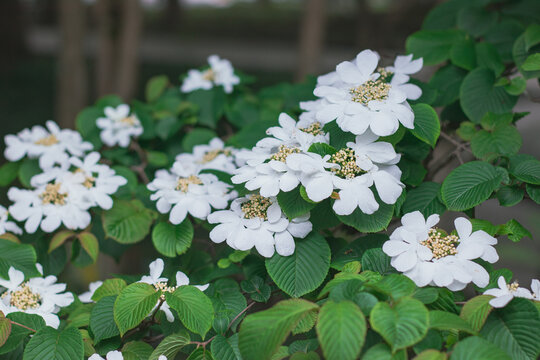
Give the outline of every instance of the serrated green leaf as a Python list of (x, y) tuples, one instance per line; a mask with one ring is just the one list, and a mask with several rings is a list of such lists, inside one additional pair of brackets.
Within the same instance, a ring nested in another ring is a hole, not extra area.
[(527, 71), (536, 71), (540, 70), (540, 54), (536, 53), (538, 54), (533, 54), (528, 56), (522, 65), (522, 68)]
[(33, 246), (26, 244), (20, 244), (4, 239), (0, 239), (0, 276), (5, 279), (8, 278), (8, 272), (10, 267), (13, 267), (18, 270), (23, 272), (28, 277), (32, 277), (40, 275), (35, 265), (36, 261), (36, 253)]
[(414, 124), (414, 128), (410, 130), (417, 138), (421, 140), (434, 147), (440, 134), (440, 124), (438, 116), (434, 109), (430, 106), (426, 104), (416, 104), (411, 106), (415, 115)]
[(407, 38), (406, 45), (407, 52), (414, 54), (415, 58), (422, 57), (425, 65), (433, 65), (444, 61), (449, 58), (452, 45), (464, 39), (465, 35), (462, 31), (453, 29), (451, 30), (421, 30), (411, 35)]
[(291, 331), (306, 314), (311, 311), (318, 308), (316, 304), (300, 299), (283, 300), (270, 309), (258, 312), (247, 316), (241, 326), (239, 334), (239, 347), (244, 360), (269, 360), (276, 353)]
[(158, 360), (159, 356), (164, 355), (168, 359), (174, 359), (181, 349), (190, 343), (190, 336), (186, 331), (182, 331), (165, 337), (152, 353), (149, 360)]
[(307, 213), (314, 208), (318, 204), (311, 201), (305, 201), (300, 192), (300, 186), (288, 192), (281, 191), (277, 196), (278, 202), (282, 210), (289, 219), (293, 219), (298, 217)]
[(285, 257), (276, 253), (272, 258), (266, 260), (266, 268), (270, 276), (279, 288), (288, 294), (293, 297), (299, 297), (316, 289), (322, 282), (328, 273), (331, 255), (329, 246), (324, 238), (317, 233), (312, 232), (304, 239), (297, 239), (295, 251), (293, 255)]
[(519, 242), (522, 238), (527, 237), (531, 239), (533, 238), (531, 233), (516, 220), (512, 219), (505, 224), (499, 226), (497, 232), (497, 233), (501, 235), (507, 235), (510, 240), (514, 242)]
[(70, 230), (61, 230), (54, 234), (49, 244), (48, 253), (50, 253), (65, 243), (66, 240), (75, 235), (75, 232), (74, 232)]
[(440, 193), (441, 185), (433, 182), (425, 182), (408, 192), (403, 207), (403, 213), (407, 213), (419, 210), (425, 217), (427, 217), (432, 214), (442, 214), (446, 209), (445, 205), (440, 200)]
[(362, 233), (367, 233), (378, 232), (386, 228), (391, 221), (394, 210), (394, 206), (383, 203), (376, 195), (376, 199), (379, 204), (379, 208), (377, 211), (370, 215), (363, 213), (358, 207), (351, 215), (339, 215), (337, 216), (343, 223), (352, 227)]
[(430, 80), (429, 85), (437, 90), (437, 96), (432, 105), (436, 107), (450, 105), (459, 99), (459, 93), (461, 85), (467, 73), (466, 71), (450, 64), (441, 68), (434, 74)]
[(429, 349), (422, 352), (415, 357), (414, 360), (445, 360), (447, 359), (447, 355), (436, 350), (433, 349)]
[(494, 45), (486, 42), (481, 42), (476, 44), (476, 48), (477, 61), (478, 67), (485, 67), (493, 71), (496, 77), (500, 76), (504, 70), (505, 67)]
[(154, 211), (148, 209), (138, 200), (127, 201), (121, 200), (115, 200), (112, 209), (108, 210), (103, 213), (103, 227), (107, 236), (112, 238), (118, 242), (124, 244), (130, 244), (138, 242), (144, 239), (150, 231), (150, 227), (156, 215)]
[(467, 301), (464, 305), (459, 316), (466, 321), (471, 325), (472, 329), (478, 332), (483, 326), (488, 316), (493, 309), (489, 303), (492, 297), (488, 295), (479, 295)]
[(511, 157), (509, 167), (508, 169), (511, 175), (524, 182), (535, 185), (540, 185), (540, 161), (532, 156), (525, 154), (520, 154)]
[(540, 204), (540, 186), (528, 184), (526, 184), (526, 189), (527, 193), (529, 196), (535, 203)]
[(92, 300), (97, 303), (101, 299), (107, 296), (112, 296), (117, 295), (127, 286), (126, 282), (122, 279), (115, 278), (113, 279), (106, 279), (101, 286), (97, 288), (92, 296)]
[(198, 123), (211, 128), (215, 128), (224, 111), (226, 102), (226, 95), (221, 87), (215, 87), (209, 90), (196, 90), (189, 93), (187, 97), (188, 101), (195, 104), (199, 107)]
[(470, 334), (475, 334), (476, 332), (468, 323), (457, 315), (452, 313), (447, 312), (438, 310), (433, 310), (429, 312), (429, 320), (430, 328), (441, 330), (450, 331), (455, 330), (462, 331), (466, 332)]
[(4, 318), (4, 314), (0, 313), (0, 348), (5, 344), (7, 340), (11, 333), (11, 327), (12, 329), (11, 321), (5, 317)]
[(534, 46), (530, 49), (528, 49), (526, 44), (525, 33), (524, 33), (514, 40), (512, 51), (512, 55), (513, 59), (519, 70), (525, 79), (536, 78), (540, 76), (540, 71), (528, 71), (522, 67), (529, 56), (534, 53), (538, 53), (538, 46)]
[(114, 304), (117, 296), (108, 296), (99, 300), (92, 309), (90, 316), (90, 328), (94, 336), (95, 343), (99, 343), (101, 340), (113, 337), (119, 335), (119, 330), (114, 321), (110, 320), (114, 318)]
[(95, 263), (99, 254), (99, 244), (97, 239), (95, 235), (89, 232), (83, 232), (78, 234), (77, 233), (77, 238), (80, 242), (81, 246), (91, 258), (94, 263)]
[(450, 360), (510, 360), (511, 358), (503, 351), (498, 347), (494, 345), (482, 338), (476, 336), (472, 336), (460, 341), (454, 348), (451, 355)]
[(504, 125), (502, 126), (498, 126), (492, 131), (480, 130), (471, 138), (471, 149), (473, 153), (478, 159), (491, 160), (499, 156), (509, 156), (517, 154), (522, 144), (522, 137), (514, 125)]
[(150, 285), (145, 283), (134, 283), (123, 289), (116, 299), (114, 306), (114, 319), (122, 336), (124, 334), (129, 330), (141, 323), (150, 313), (157, 303), (161, 293), (157, 291)]
[(462, 165), (452, 171), (443, 182), (441, 192), (443, 201), (449, 210), (459, 211), (466, 210), (478, 205), (489, 198), (493, 191), (497, 188), (501, 181), (501, 176), (490, 163), (478, 161), (473, 161)]
[(235, 334), (228, 338), (218, 334), (211, 343), (211, 351), (215, 359), (222, 360), (242, 360), (238, 346), (238, 334)]
[(457, 18), (457, 22), (458, 28), (462, 29), (466, 31), (470, 34), (476, 37), (484, 35), (493, 25), (497, 20), (497, 13), (488, 11), (481, 7), (463, 7), (459, 12)]
[(141, 341), (132, 341), (127, 343), (123, 346), (121, 351), (124, 359), (122, 360), (148, 360), (154, 350), (151, 345)]
[(347, 301), (338, 302), (328, 301), (321, 308), (317, 325), (317, 332), (319, 341), (326, 359), (346, 360), (348, 359), (353, 360), (357, 358), (363, 345), (367, 329), (365, 317), (359, 308), (353, 302)]
[(369, 286), (385, 294), (391, 296), (395, 300), (400, 298), (409, 296), (413, 294), (416, 288), (416, 286), (412, 280), (405, 276), (400, 274), (391, 274), (383, 277), (382, 279), (375, 283)]
[(460, 67), (470, 71), (476, 67), (476, 59), (475, 44), (473, 39), (468, 38), (463, 41), (457, 43), (452, 46), (450, 54), (450, 59), (453, 64)]
[(512, 78), (510, 84), (509, 84), (504, 87), (507, 92), (511, 95), (518, 96), (520, 95), (526, 90), (527, 82), (523, 77), (514, 77), (516, 78)]
[(309, 147), (308, 151), (314, 153), (318, 154), (323, 157), (326, 155), (331, 155), (335, 153), (336, 149), (333, 147), (327, 144), (323, 143), (314, 143)]
[(210, 142), (214, 138), (218, 135), (213, 131), (208, 129), (202, 128), (195, 128), (186, 134), (182, 141), (182, 148), (187, 152), (191, 152), (194, 146), (201, 144), (206, 144)]
[(200, 335), (204, 338), (206, 334), (212, 325), (214, 311), (211, 300), (200, 290), (193, 286), (180, 286), (172, 293), (166, 293), (165, 295), (168, 305), (177, 312), (180, 319), (184, 326), (191, 331)]
[(497, 192), (497, 198), (501, 206), (513, 206), (521, 202), (524, 196), (525, 190), (516, 186), (502, 186)]
[(69, 327), (62, 331), (54, 329), (50, 327), (45, 327), (37, 332), (28, 343), (24, 351), (23, 360), (75, 360), (84, 358), (84, 347), (81, 333), (75, 328)]
[(409, 298), (402, 298), (392, 306), (384, 302), (379, 302), (372, 310), (370, 316), (370, 321), (372, 328), (376, 331), (391, 345), (393, 352), (410, 346), (421, 340), (425, 335), (427, 331), (429, 322), (429, 315), (428, 311), (420, 301)]
[[(6, 342), (0, 348), (0, 354), (6, 354), (16, 349), (23, 341), (26, 338), (34, 332), (24, 327), (19, 326), (13, 322), (11, 329), (10, 335)], [(15, 312), (7, 315), (6, 318), (34, 330), (38, 331), (46, 326), (45, 322), (41, 316), (33, 314), (28, 314), (21, 312)]]
[(154, 228), (152, 232), (152, 241), (157, 251), (164, 256), (173, 257), (185, 253), (191, 245), (194, 233), (193, 225), (187, 217), (183, 222), (177, 225), (174, 225), (168, 222), (159, 222)]

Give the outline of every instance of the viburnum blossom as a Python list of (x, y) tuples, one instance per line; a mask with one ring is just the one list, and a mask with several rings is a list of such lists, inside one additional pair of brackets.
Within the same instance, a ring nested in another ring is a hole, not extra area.
[(95, 292), (103, 283), (102, 281), (94, 281), (96, 282), (91, 282), (89, 285), (89, 291), (83, 293), (78, 296), (79, 300), (84, 303), (91, 303), (93, 302), (92, 298)]
[(22, 229), (19, 228), (15, 222), (11, 221), (8, 220), (9, 213), (6, 208), (0, 205), (0, 235), (10, 232), (14, 234), (22, 234)]
[[(8, 273), (8, 279), (4, 279), (0, 278), (0, 287), (5, 289), (0, 289), (0, 311), (5, 315), (14, 312), (22, 312), (39, 315), (45, 320), (46, 325), (56, 328), (58, 328), (60, 321), (57, 315), (61, 308), (70, 305), (74, 299), (73, 295), (69, 292), (64, 292), (67, 285), (56, 283), (57, 279), (55, 276), (35, 277), (29, 279), (25, 281), (25, 277), (24, 273), (10, 266)], [(41, 267), (38, 263), (38, 270), (42, 271)]]
[(454, 223), (456, 228), (457, 235), (447, 234), (434, 227), (439, 221), (439, 215), (431, 215), (426, 219), (418, 210), (404, 215), (401, 220), (402, 226), (398, 227), (391, 235), (389, 240), (385, 242), (382, 249), (385, 253), (391, 257), (391, 265), (399, 271), (410, 278), (420, 287), (428, 285), (443, 287), (456, 291), (463, 289), (471, 281), (479, 287), (486, 287), (489, 281), (489, 275), (483, 267), (471, 260), (482, 258), (489, 262), (496, 262), (498, 257), (492, 246), (496, 244), (497, 240), (482, 230), (471, 233), (472, 226), (466, 218), (457, 218)]
[(202, 168), (192, 163), (184, 163), (176, 161), (170, 171), (166, 170), (159, 170), (156, 172), (155, 179), (147, 185), (148, 189), (155, 192), (150, 196), (151, 200), (157, 201), (156, 206), (160, 213), (166, 213), (170, 212), (169, 219), (173, 224), (179, 224), (184, 220), (188, 213), (194, 217), (201, 219), (206, 219), (212, 208), (217, 209), (223, 209), (227, 207), (228, 201), (236, 196), (236, 192), (232, 191), (232, 186), (221, 181), (214, 174), (206, 173), (201, 173)]
[(225, 92), (230, 94), (233, 90), (233, 86), (240, 84), (240, 78), (234, 74), (234, 70), (229, 60), (221, 59), (216, 55), (212, 55), (208, 57), (209, 68), (203, 71), (195, 69), (189, 70), (187, 76), (184, 80), (180, 90), (183, 92), (190, 92), (199, 89), (209, 90), (215, 86), (223, 86)]
[(130, 114), (131, 110), (128, 104), (122, 104), (115, 107), (108, 106), (104, 108), (105, 117), (101, 117), (96, 120), (97, 127), (101, 129), (100, 137), (104, 144), (108, 146), (113, 146), (117, 145), (124, 148), (129, 146), (131, 139), (140, 136), (143, 132), (143, 128), (139, 119), (136, 114)]
[[(400, 123), (411, 130), (414, 126), (414, 115), (407, 101), (407, 97), (414, 98), (418, 95), (419, 89), (407, 86), (408, 74), (415, 70), (421, 62), (407, 63), (406, 59), (398, 58), (394, 66), (386, 69), (378, 67), (379, 58), (378, 54), (370, 50), (364, 50), (358, 54), (354, 61), (346, 61), (337, 65), (335, 72), (319, 78), (318, 84), (314, 91), (315, 95), (324, 100), (311, 110), (315, 111), (317, 120), (325, 123), (335, 120), (342, 130), (359, 135), (369, 129), (378, 136), (387, 136), (396, 132)], [(394, 75), (397, 75), (396, 80), (392, 81)], [(398, 71), (396, 74), (392, 70)]]
[[(153, 286), (158, 291), (173, 293), (178, 287), (189, 285), (189, 279), (186, 274), (180, 271), (176, 272), (176, 286), (172, 286), (168, 285), (169, 280), (162, 276), (164, 268), (164, 263), (162, 259), (158, 258), (149, 264), (150, 274), (142, 277), (139, 282), (148, 284)], [(164, 312), (168, 321), (173, 323), (174, 319), (174, 316), (165, 300), (163, 293), (158, 302), (150, 314), (156, 309), (160, 302), (162, 302), (160, 309)], [(193, 285), (197, 288), (202, 291), (206, 290), (210, 284), (206, 284), (204, 285)]]
[(258, 194), (254, 194), (236, 199), (232, 202), (229, 210), (216, 211), (209, 215), (207, 221), (212, 224), (218, 224), (210, 233), (210, 239), (218, 244), (224, 241), (233, 249), (245, 251), (254, 247), (263, 257), (271, 257), (275, 252), (283, 256), (288, 256), (294, 253), (295, 248), (294, 237), (303, 238), (311, 232), (313, 226), (309, 220), (309, 214), (290, 220), (283, 213), (275, 197), (264, 197)]
[(192, 163), (202, 169), (214, 169), (232, 174), (236, 169), (235, 155), (237, 150), (231, 147), (227, 147), (222, 140), (216, 137), (214, 138), (207, 144), (198, 145), (194, 146), (191, 153), (183, 153), (176, 156), (176, 161), (183, 163)]
[[(499, 288), (488, 289), (484, 293), (484, 295), (490, 295), (495, 297), (489, 301), (490, 305), (496, 308), (501, 308), (506, 306), (513, 298), (517, 297), (529, 299), (535, 299), (531, 293), (528, 289), (520, 287), (517, 281), (507, 285), (505, 278), (503, 276), (499, 276), (497, 283)], [(537, 294), (534, 295), (538, 296)]]
[(409, 75), (417, 73), (422, 69), (423, 63), (423, 59), (421, 58), (413, 60), (413, 54), (408, 54), (410, 55), (397, 56), (393, 65), (385, 68), (386, 74), (391, 74), (391, 85), (403, 92), (407, 95), (407, 99), (416, 100), (422, 95), (422, 90), (416, 85), (409, 82), (410, 78)]
[(75, 156), (83, 156), (85, 152), (92, 150), (93, 147), (91, 143), (83, 141), (81, 135), (76, 131), (68, 129), (60, 129), (56, 123), (52, 121), (46, 121), (46, 128), (38, 125), (23, 130), (16, 135), (5, 135), (5, 141), (6, 147), (4, 155), (8, 161), (18, 161), (26, 156), (31, 159), (38, 158), (40, 167), (46, 169), (52, 166), (56, 163), (60, 163), (67, 160), (70, 155)]

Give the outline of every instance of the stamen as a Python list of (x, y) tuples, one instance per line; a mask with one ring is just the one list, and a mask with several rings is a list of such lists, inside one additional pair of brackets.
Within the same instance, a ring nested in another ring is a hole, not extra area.
[(65, 205), (65, 198), (69, 195), (66, 193), (60, 193), (61, 182), (54, 184), (47, 184), (43, 193), (39, 195), (42, 200), (42, 204)]
[(51, 146), (60, 142), (54, 134), (51, 134), (38, 140), (34, 142), (35, 144), (40, 145), (47, 146)]
[(450, 235), (444, 236), (439, 230), (432, 228), (428, 232), (428, 237), (426, 240), (419, 242), (423, 245), (429, 248), (432, 252), (435, 259), (439, 259), (448, 256), (457, 254), (456, 248), (459, 243), (459, 238), (455, 235)]
[(508, 284), (507, 283), (507, 287), (510, 292), (516, 292), (519, 287), (519, 283), (516, 281), (512, 282), (514, 283)]
[(212, 150), (208, 151), (204, 154), (201, 162), (203, 163), (207, 163), (213, 160), (221, 154), (223, 154), (228, 157), (232, 155), (231, 150), (229, 149), (214, 149), (216, 150)]
[(344, 148), (333, 154), (329, 161), (332, 163), (337, 164), (341, 167), (339, 169), (333, 168), (330, 170), (336, 175), (342, 178), (351, 179), (367, 172), (363, 170), (356, 164), (356, 156), (354, 150), (350, 148)]
[(176, 189), (185, 193), (188, 191), (190, 183), (191, 184), (193, 184), (198, 185), (203, 184), (202, 180), (198, 177), (194, 175), (190, 175), (189, 177), (185, 178), (181, 177), (178, 179)]
[(153, 285), (156, 291), (161, 291), (162, 293), (160, 297), (161, 300), (165, 300), (165, 295), (163, 294), (167, 292), (169, 293), (173, 293), (177, 288), (177, 286), (168, 286), (168, 284), (164, 282), (159, 282)]
[(315, 122), (304, 128), (300, 128), (299, 130), (303, 131), (303, 132), (311, 134), (315, 136), (320, 135), (325, 135), (325, 133), (322, 129), (321, 123), (319, 122)]
[(133, 115), (126, 117), (120, 120), (120, 122), (124, 123), (128, 125), (133, 126), (139, 124), (139, 120)]
[(382, 67), (378, 67), (380, 68), (377, 68), (377, 71), (380, 75), (378, 79), (379, 80), (383, 82), (388, 83), (390, 82), (394, 74), (393, 72), (389, 71)]
[(20, 285), (18, 290), (14, 291), (7, 291), (2, 294), (0, 298), (4, 298), (10, 295), (10, 305), (15, 307), (21, 310), (33, 309), (38, 308), (41, 304), (42, 299), (40, 295), (33, 292), (32, 291), (26, 282)]
[(378, 101), (387, 99), (391, 86), (389, 83), (386, 83), (379, 79), (375, 80), (368, 80), (363, 84), (356, 87), (351, 88), (349, 91), (351, 95), (351, 100), (366, 105), (371, 101), (378, 100)]
[(257, 217), (263, 220), (267, 220), (267, 209), (271, 206), (271, 202), (269, 198), (266, 198), (260, 195), (251, 195), (248, 201), (244, 202), (241, 206), (241, 209), (244, 214), (244, 218), (248, 219), (252, 219)]
[(270, 158), (270, 160), (274, 160), (278, 161), (285, 162), (287, 158), (290, 154), (296, 153), (300, 153), (300, 149), (299, 149), (295, 147), (288, 147), (285, 145), (280, 145), (277, 152), (273, 154)]
[(203, 72), (202, 78), (205, 80), (210, 81), (214, 81), (215, 79), (215, 73), (211, 68)]

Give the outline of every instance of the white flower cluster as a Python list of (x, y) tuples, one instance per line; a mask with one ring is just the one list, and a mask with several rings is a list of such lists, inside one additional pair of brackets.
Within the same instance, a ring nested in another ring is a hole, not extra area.
[[(73, 294), (69, 292), (64, 292), (67, 285), (56, 283), (57, 279), (55, 276), (39, 277), (31, 278), (25, 281), (25, 275), (11, 266), (8, 271), (9, 278), (5, 280), (0, 277), (0, 311), (5, 315), (14, 312), (22, 312), (41, 316), (45, 321), (46, 325), (56, 328), (58, 328), (60, 322), (57, 314), (61, 308), (70, 305), (74, 299)], [(41, 266), (38, 263), (37, 268), (42, 272)]]
[(507, 284), (504, 277), (500, 276), (497, 283), (499, 288), (487, 289), (483, 294), (495, 297), (489, 301), (490, 305), (496, 308), (500, 308), (505, 307), (514, 297), (524, 298), (536, 301), (540, 301), (540, 281), (537, 279), (533, 279), (531, 283), (531, 291), (525, 288), (519, 287), (518, 281), (510, 284)]
[(382, 249), (385, 253), (391, 257), (391, 265), (399, 271), (410, 278), (420, 287), (429, 285), (448, 288), (453, 291), (462, 290), (468, 283), (472, 282), (481, 288), (487, 286), (489, 282), (489, 274), (484, 268), (472, 260), (481, 259), (490, 263), (495, 263), (499, 257), (494, 247), (497, 243), (496, 239), (483, 231), (472, 231), (472, 225), (470, 221), (464, 218), (457, 218), (454, 223), (458, 235), (448, 234), (434, 226), (439, 222), (439, 215), (431, 215), (426, 219), (418, 210), (404, 215), (401, 220), (402, 226), (398, 227), (391, 235), (389, 240), (385, 242)]
[(192, 153), (183, 153), (178, 155), (175, 162), (170, 170), (157, 170), (154, 180), (146, 186), (153, 192), (150, 198), (155, 201), (158, 211), (162, 213), (170, 213), (169, 219), (172, 224), (179, 224), (185, 219), (188, 213), (193, 217), (205, 220), (213, 209), (223, 209), (227, 207), (229, 201), (237, 196), (231, 185), (219, 180), (218, 176), (209, 171), (216, 170), (226, 173), (232, 173), (236, 168), (236, 158), (237, 150), (229, 147), (225, 147), (220, 139), (216, 138), (211, 140), (209, 145), (201, 145), (195, 146)]
[(104, 109), (105, 117), (101, 117), (96, 120), (97, 127), (101, 129), (100, 137), (104, 144), (111, 147), (117, 145), (125, 148), (129, 146), (131, 142), (131, 138), (140, 136), (143, 132), (143, 128), (139, 119), (136, 114), (131, 113), (130, 107), (126, 104), (121, 104), (115, 108), (109, 106)]
[(190, 70), (181, 87), (181, 92), (191, 92), (198, 89), (208, 90), (216, 86), (222, 86), (226, 93), (231, 93), (234, 86), (240, 83), (239, 77), (234, 74), (234, 70), (229, 60), (223, 59), (216, 55), (212, 55), (208, 57), (209, 68), (203, 71), (195, 69)]
[[(114, 351), (110, 351), (107, 353), (105, 358), (96, 353), (92, 355), (87, 359), (90, 360), (124, 360), (124, 358), (121, 352), (117, 350), (112, 350)], [(167, 360), (167, 357), (164, 355), (160, 355), (157, 360)]]

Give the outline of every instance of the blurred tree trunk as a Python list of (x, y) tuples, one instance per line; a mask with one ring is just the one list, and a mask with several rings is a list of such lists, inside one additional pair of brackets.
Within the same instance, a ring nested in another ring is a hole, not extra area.
[(301, 23), (299, 45), (299, 52), (296, 76), (296, 80), (300, 81), (308, 74), (315, 74), (318, 70), (324, 42), (324, 36), (326, 21), (326, 0), (304, 0), (304, 15)]
[(57, 111), (56, 119), (61, 127), (74, 127), (75, 118), (77, 114), (87, 103), (87, 81), (86, 66), (83, 46), (84, 42), (85, 24), (85, 8), (82, 1), (66, 0), (59, 0), (58, 4), (61, 38), (61, 45), (58, 64)]
[(12, 65), (17, 65), (19, 60), (27, 52), (25, 37), (26, 24), (23, 6), (20, 1), (11, 0), (13, 1), (0, 1), (0, 49), (2, 49), (2, 56), (0, 56), (0, 72), (9, 71)]
[(117, 94), (127, 101), (132, 98), (136, 90), (137, 78), (139, 41), (142, 28), (142, 10), (138, 0), (124, 0), (121, 13), (123, 17), (122, 27), (118, 41), (118, 48), (119, 50), (117, 66)]
[(112, 7), (112, 0), (98, 0), (95, 5), (95, 10), (97, 29), (98, 44), (96, 58), (96, 89), (98, 97), (109, 94), (113, 91), (114, 48), (113, 30)]

